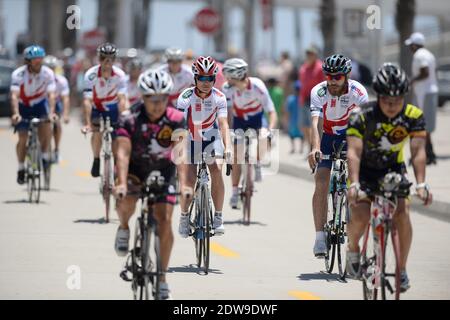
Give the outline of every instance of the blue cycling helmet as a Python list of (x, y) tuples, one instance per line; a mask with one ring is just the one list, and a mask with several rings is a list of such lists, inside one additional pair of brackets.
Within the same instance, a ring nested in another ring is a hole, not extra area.
[(31, 60), (37, 58), (44, 58), (46, 55), (45, 50), (41, 47), (37, 45), (33, 45), (26, 48), (25, 47), (24, 54), (24, 58), (28, 60)]

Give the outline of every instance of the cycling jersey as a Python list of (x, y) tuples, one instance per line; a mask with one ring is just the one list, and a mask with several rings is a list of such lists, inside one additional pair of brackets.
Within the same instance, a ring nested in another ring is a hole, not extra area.
[(361, 106), (361, 110), (352, 114), (349, 121), (349, 125), (347, 131), (347, 136), (353, 136), (363, 139), (363, 149), (361, 161), (361, 169), (372, 171), (385, 171), (392, 168), (399, 172), (404, 162), (403, 148), (409, 137), (426, 137), (424, 114), (420, 109), (410, 104), (406, 104), (398, 115), (391, 119), (385, 116), (378, 105), (376, 101)]
[(246, 130), (247, 128), (260, 129), (262, 126), (262, 119), (264, 116), (264, 111), (269, 112), (276, 111), (273, 102), (263, 81), (258, 78), (253, 77), (249, 77), (248, 86), (243, 91), (239, 91), (236, 87), (230, 86), (228, 82), (224, 83), (223, 90), (227, 99), (227, 107), (232, 108), (233, 116), (233, 129), (242, 129)]
[(196, 87), (185, 89), (179, 97), (177, 103), (177, 108), (184, 112), (184, 116), (186, 120), (190, 138), (195, 141), (205, 141), (210, 140), (212, 136), (220, 137), (220, 133), (218, 129), (218, 118), (227, 118), (227, 114), (226, 99), (224, 94), (216, 88), (212, 88), (210, 94), (204, 99), (198, 96)]
[(83, 97), (92, 99), (93, 103), (93, 108), (101, 112), (107, 112), (113, 104), (116, 108), (118, 104), (118, 94), (127, 95), (127, 83), (125, 73), (119, 68), (115, 66), (112, 67), (111, 76), (107, 79), (103, 78), (101, 72), (101, 65), (92, 66), (85, 74), (84, 81), (84, 90)]
[(194, 85), (194, 76), (190, 68), (182, 63), (181, 67), (181, 71), (176, 74), (172, 74), (169, 70), (168, 64), (164, 64), (158, 69), (166, 72), (171, 75), (174, 85), (174, 86), (169, 96), (169, 105), (175, 107), (177, 106), (177, 100), (179, 96), (185, 89)]
[(47, 103), (48, 93), (55, 92), (56, 88), (54, 72), (46, 66), (42, 66), (40, 72), (36, 74), (29, 72), (27, 65), (24, 65), (13, 71), (10, 88), (11, 92), (19, 92), (19, 104), (25, 107), (32, 107), (43, 103)]
[(137, 82), (131, 82), (130, 79), (129, 75), (126, 76), (127, 86), (127, 95), (130, 107), (140, 104), (142, 101), (142, 96), (141, 92), (138, 87)]
[(55, 75), (56, 85), (56, 110), (55, 110), (57, 114), (61, 114), (62, 110), (63, 110), (62, 99), (63, 96), (69, 96), (70, 92), (68, 81), (64, 76), (60, 75)]
[(120, 116), (118, 126), (115, 134), (119, 137), (125, 137), (131, 140), (132, 146), (129, 165), (129, 172), (137, 176), (142, 180), (145, 180), (149, 173), (153, 170), (157, 170), (169, 167), (174, 165), (171, 153), (173, 148), (172, 133), (178, 129), (184, 129), (185, 123), (183, 113), (171, 107), (167, 107), (165, 114), (157, 121), (151, 122), (146, 113), (144, 104), (141, 104), (136, 110), (136, 112), (129, 112)]
[(326, 81), (320, 83), (311, 90), (311, 104), (310, 108), (312, 117), (317, 116), (323, 119), (323, 132), (330, 135), (345, 135), (348, 119), (352, 110), (359, 107), (362, 104), (368, 101), (368, 95), (366, 89), (357, 81), (349, 79), (348, 82), (347, 92), (340, 96), (332, 96), (328, 91)]

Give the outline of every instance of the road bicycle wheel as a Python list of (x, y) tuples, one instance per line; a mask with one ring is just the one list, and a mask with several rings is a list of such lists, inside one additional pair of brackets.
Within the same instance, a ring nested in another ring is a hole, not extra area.
[(29, 195), (29, 199), (30, 203), (40, 203), (41, 180), (41, 176), (42, 160), (40, 156), (39, 145), (35, 148), (32, 148), (29, 166), (29, 173), (28, 171), (29, 176), (27, 179), (32, 179), (28, 181), (29, 187), (28, 187), (30, 191)]
[(210, 201), (208, 188), (205, 185), (202, 189), (201, 198), (201, 206), (202, 210), (201, 215), (203, 216), (204, 226), (203, 231), (204, 235), (203, 246), (203, 267), (205, 274), (208, 274), (210, 259), (210, 240), (212, 220), (212, 209), (210, 205)]
[(152, 295), (155, 300), (159, 300), (160, 292), (160, 278), (163, 273), (162, 266), (160, 251), (160, 239), (158, 235), (157, 226), (156, 222), (153, 217), (149, 216), (148, 221), (148, 226), (147, 230), (148, 238), (148, 248), (145, 259), (146, 263), (146, 272), (152, 285)]
[(383, 257), (382, 261), (381, 284), (381, 296), (383, 300), (399, 300), (400, 296), (400, 280), (399, 257), (399, 244), (398, 233), (396, 230), (392, 230), (390, 233), (386, 230), (383, 237), (384, 242), (384, 246), (382, 246), (382, 253)]
[(134, 247), (132, 253), (132, 266), (133, 278), (132, 283), (133, 295), (135, 300), (149, 300), (149, 278), (145, 272), (147, 268), (148, 258), (148, 237), (147, 233), (144, 229), (144, 225), (142, 219), (138, 218), (136, 222), (135, 231)]
[[(199, 269), (202, 264), (203, 257), (204, 243), (204, 231), (203, 233), (204, 222), (203, 217), (201, 213), (201, 207), (200, 200), (196, 195), (195, 202), (195, 206), (194, 204), (195, 209), (194, 226), (194, 232), (193, 237), (195, 245), (196, 255), (196, 262)], [(193, 207), (191, 205), (191, 212)]]
[(46, 166), (43, 166), (44, 180), (44, 190), (50, 190), (51, 173), (52, 161), (48, 160)]
[(246, 172), (246, 176), (244, 181), (243, 192), (244, 196), (243, 197), (243, 221), (244, 225), (250, 225), (251, 205), (251, 199), (253, 191), (252, 180), (252, 168), (250, 164), (246, 165), (245, 166), (247, 167)]
[(336, 236), (337, 258), (339, 274), (342, 280), (346, 275), (346, 271), (342, 261), (346, 261), (343, 257), (343, 250), (342, 249), (344, 245), (345, 241), (345, 223), (342, 218), (346, 213), (347, 205), (346, 192), (340, 192), (337, 197), (336, 214), (335, 224), (336, 226)]
[(332, 272), (334, 265), (336, 249), (336, 237), (334, 228), (335, 212), (334, 207), (335, 209), (334, 200), (334, 193), (328, 193), (328, 216), (332, 216), (332, 219), (328, 221), (324, 227), (325, 236), (326, 238), (327, 252), (324, 259), (326, 271), (330, 274)]
[(361, 278), (363, 286), (363, 296), (364, 300), (377, 300), (380, 285), (379, 276), (380, 273), (377, 264), (377, 258), (375, 245), (374, 243), (372, 230), (370, 225), (368, 225), (364, 235), (363, 242), (363, 246), (361, 252), (361, 261), (360, 265), (361, 271)]
[(111, 186), (110, 184), (112, 172), (111, 167), (111, 160), (109, 157), (105, 157), (104, 162), (104, 173), (102, 181), (102, 192), (103, 198), (105, 205), (105, 220), (107, 224), (109, 221), (110, 206), (111, 198)]

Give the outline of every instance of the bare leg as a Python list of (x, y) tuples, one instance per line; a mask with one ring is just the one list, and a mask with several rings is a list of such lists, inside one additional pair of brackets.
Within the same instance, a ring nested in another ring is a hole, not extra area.
[[(172, 230), (172, 223), (173, 205), (165, 203), (155, 204), (154, 209), (155, 219), (157, 220), (158, 226), (158, 231), (160, 239), (160, 248), (162, 267), (163, 271), (167, 271), (169, 263), (171, 252), (173, 246), (174, 238)], [(160, 282), (166, 282), (166, 277), (165, 275), (160, 278)]]

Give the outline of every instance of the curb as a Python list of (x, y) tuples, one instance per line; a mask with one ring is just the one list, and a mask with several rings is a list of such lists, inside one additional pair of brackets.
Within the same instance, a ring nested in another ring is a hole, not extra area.
[[(419, 199), (412, 197), (411, 203), (411, 207), (414, 211), (419, 213), (430, 217), (436, 219), (450, 223), (450, 203), (439, 201), (434, 200), (432, 204), (427, 207), (423, 206)], [(293, 177), (299, 178), (305, 180), (309, 182), (314, 182), (314, 175), (312, 175), (310, 170), (305, 168), (300, 167), (290, 164), (281, 162), (279, 168), (279, 173)]]

